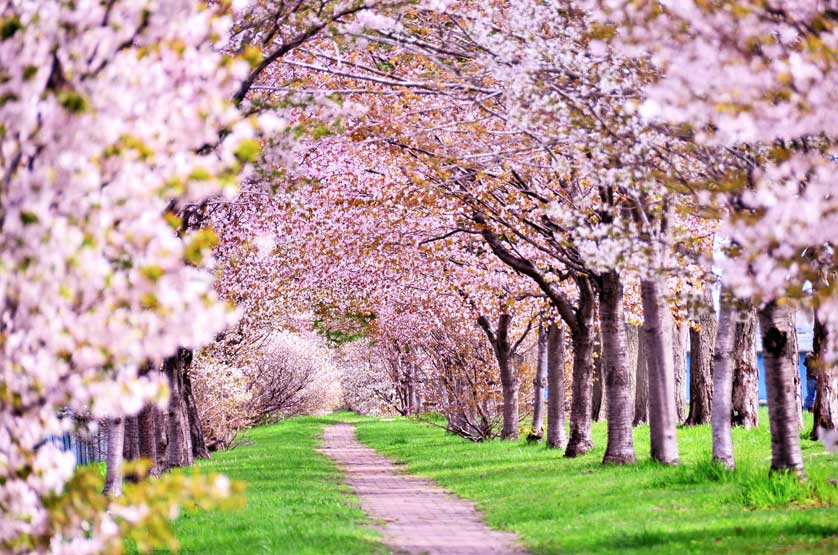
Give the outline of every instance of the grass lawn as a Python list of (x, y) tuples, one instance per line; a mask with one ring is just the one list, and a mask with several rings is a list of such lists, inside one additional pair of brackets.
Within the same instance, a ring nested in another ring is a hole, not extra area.
[(366, 525), (365, 515), (357, 507), (357, 501), (342, 484), (340, 475), (331, 461), (316, 452), (323, 425), (334, 420), (307, 417), (292, 419), (276, 425), (253, 429), (248, 435), (253, 444), (214, 454), (212, 460), (201, 463), (202, 468), (223, 473), (232, 478), (246, 482), (246, 509), (232, 512), (191, 512), (180, 517), (174, 526), (184, 554), (218, 555), (295, 554), (316, 555), (361, 554), (365, 555), (387, 553), (374, 534)]
[(605, 423), (594, 425), (595, 451), (579, 459), (566, 459), (540, 445), (527, 445), (525, 441), (473, 444), (435, 427), (402, 417), (394, 420), (365, 419), (356, 423), (360, 441), (405, 464), (410, 472), (430, 477), (463, 497), (475, 500), (492, 527), (516, 531), (531, 553), (665, 554), (702, 553), (761, 554), (765, 553), (838, 554), (838, 488), (827, 481), (838, 476), (838, 455), (825, 455), (821, 445), (807, 440), (802, 441), (809, 483), (802, 487), (787, 476), (769, 480), (770, 448), (766, 414), (762, 412), (760, 429), (733, 431), (738, 469), (732, 476), (709, 465), (711, 434), (710, 426), (679, 429), (682, 466), (674, 469), (649, 462), (648, 426), (635, 429), (635, 442), (640, 464), (624, 467), (600, 465), (605, 443)]

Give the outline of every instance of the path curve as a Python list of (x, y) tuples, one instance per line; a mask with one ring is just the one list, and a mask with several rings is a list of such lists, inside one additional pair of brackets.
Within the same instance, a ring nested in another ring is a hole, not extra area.
[(356, 439), (354, 426), (347, 424), (337, 424), (325, 427), (321, 452), (333, 459), (345, 474), (345, 481), (359, 497), (362, 509), (381, 525), (376, 527), (383, 533), (383, 542), (398, 553), (438, 555), (527, 555), (518, 545), (514, 533), (496, 531), (487, 527), (472, 503), (454, 496), (429, 480), (404, 474), (390, 461)]

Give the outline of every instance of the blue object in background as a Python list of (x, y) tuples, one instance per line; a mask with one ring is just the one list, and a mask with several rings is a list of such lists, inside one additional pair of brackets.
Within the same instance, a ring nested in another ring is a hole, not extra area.
[[(799, 366), (801, 389), (801, 398), (806, 400), (807, 403), (811, 401), (813, 404), (816, 384), (814, 378), (812, 381), (807, 379), (805, 363), (805, 353), (799, 353)], [(758, 396), (760, 404), (764, 405), (767, 404), (767, 392), (765, 382), (765, 372), (762, 354), (758, 353), (757, 358), (759, 378), (758, 383)], [(690, 400), (690, 353), (687, 353), (686, 359), (687, 371), (687, 399)], [(811, 405), (804, 403), (804, 408), (808, 409)]]

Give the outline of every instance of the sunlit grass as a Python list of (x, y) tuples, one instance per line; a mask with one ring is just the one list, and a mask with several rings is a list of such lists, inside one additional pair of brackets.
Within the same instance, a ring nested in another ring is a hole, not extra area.
[(540, 445), (529, 445), (523, 440), (511, 443), (497, 441), (475, 444), (446, 433), (442, 429), (408, 419), (385, 422), (369, 418), (356, 424), (361, 441), (406, 464), (410, 472), (429, 476), (461, 496), (475, 500), (491, 526), (518, 532), (527, 548), (536, 553), (657, 553), (838, 553), (838, 488), (829, 481), (838, 477), (838, 456), (825, 454), (819, 444), (804, 439), (802, 443), (809, 481), (801, 484), (791, 476), (768, 476), (771, 456), (766, 414), (762, 414), (762, 426), (753, 430), (736, 429), (734, 433), (738, 470), (732, 474), (710, 463), (711, 427), (705, 426), (679, 429), (682, 466), (672, 468), (649, 461), (648, 426), (634, 430), (639, 464), (626, 467), (600, 465), (605, 439), (605, 423), (594, 424), (596, 451), (572, 461)]
[(255, 429), (248, 433), (250, 444), (226, 452), (214, 454), (212, 460), (200, 463), (208, 471), (221, 472), (232, 478), (246, 482), (246, 508), (240, 511), (226, 512), (195, 512), (181, 516), (176, 523), (177, 536), (182, 545), (182, 553), (206, 555), (301, 554), (305, 555), (378, 554), (386, 552), (366, 523), (366, 518), (357, 505), (357, 500), (341, 482), (341, 476), (329, 460), (317, 452), (321, 431), (327, 420), (309, 417), (292, 419), (279, 424)]

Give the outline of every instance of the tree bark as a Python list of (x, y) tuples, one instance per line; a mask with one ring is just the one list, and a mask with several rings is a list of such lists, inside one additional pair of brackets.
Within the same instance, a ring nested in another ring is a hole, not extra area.
[(503, 400), (503, 424), (501, 439), (513, 440), (518, 438), (519, 424), (519, 412), (518, 397), (520, 385), (520, 381), (512, 360), (512, 346), (510, 342), (509, 333), (512, 320), (511, 315), (504, 313), (499, 316), (497, 328), (493, 331), (487, 319), (483, 316), (478, 317), (478, 323), (486, 334), (493, 348), (499, 368)]
[(625, 323), (626, 335), (626, 352), (629, 383), (630, 401), (632, 413), (632, 423), (634, 423), (635, 408), (637, 397), (637, 366), (640, 353), (640, 340), (639, 327)]
[(570, 435), (565, 452), (566, 457), (571, 458), (582, 455), (593, 449), (593, 443), (591, 429), (592, 420), (593, 372), (593, 315), (591, 310), (587, 319), (582, 318), (576, 330), (572, 333), (571, 338), (574, 353), (572, 391), (570, 422)]
[(593, 421), (598, 421), (607, 419), (607, 397), (605, 383), (605, 376), (603, 372), (602, 359), (602, 348), (601, 335), (597, 329), (594, 337), (593, 352), (594, 356), (593, 365), (593, 396), (592, 417)]
[(123, 467), (123, 457), (124, 435), (125, 430), (123, 418), (115, 418), (109, 420), (107, 426), (107, 465), (104, 490), (104, 495), (111, 497), (119, 497), (122, 493)]
[(210, 459), (210, 453), (205, 440), (194, 396), (192, 391), (191, 382), (190, 370), (192, 358), (192, 354), (190, 350), (188, 358), (185, 361), (185, 366), (183, 372), (183, 389), (184, 405), (187, 413), (192, 451), (193, 458)]
[(767, 304), (759, 312), (759, 319), (763, 340), (763, 357), (767, 390), (772, 451), (771, 471), (791, 472), (805, 477), (799, 437), (799, 409), (796, 405), (795, 382), (794, 376), (799, 373), (796, 359), (797, 355), (794, 334), (793, 312), (788, 305), (780, 305), (775, 301)]
[(675, 374), (673, 366), (672, 331), (672, 321), (669, 307), (665, 300), (665, 290), (660, 280), (641, 280), (641, 292), (644, 314), (643, 332), (647, 371), (651, 454), (652, 459), (667, 464), (678, 464), (679, 458), (676, 429), (677, 423), (677, 411), (675, 401)]
[(632, 331), (628, 336), (634, 335), (637, 339), (636, 359), (634, 377), (634, 403), (633, 426), (649, 423), (649, 374), (647, 350), (645, 337), (641, 339), (641, 334), (636, 326), (628, 326)]
[(686, 387), (687, 383), (686, 360), (686, 342), (688, 338), (688, 326), (683, 323), (673, 323), (673, 360), (675, 376), (675, 389), (677, 416), (679, 423), (684, 423), (687, 417), (687, 405)]
[(139, 436), (138, 421), (136, 416), (124, 417), (124, 427), (123, 458), (126, 460), (135, 460), (140, 457), (139, 442)]
[(547, 363), (546, 356), (548, 337), (547, 331), (544, 325), (539, 325), (537, 340), (537, 356), (536, 371), (533, 383), (533, 421), (532, 426), (534, 434), (539, 435), (543, 434), (544, 406), (544, 392), (547, 385)]
[(563, 449), (566, 441), (565, 424), (565, 406), (564, 359), (564, 335), (562, 326), (552, 322), (548, 327), (547, 338), (547, 373), (548, 387), (547, 444), (549, 448)]
[(798, 340), (796, 326), (795, 311), (791, 311), (789, 342), (790, 357), (792, 358), (795, 370), (794, 375), (794, 389), (795, 403), (797, 408), (798, 422), (798, 427), (802, 430), (804, 426), (803, 411), (803, 403), (801, 387), (801, 374), (799, 366), (799, 355)]
[(711, 416), (713, 435), (712, 451), (714, 460), (731, 469), (735, 467), (731, 429), (733, 373), (733, 360), (737, 313), (735, 302), (724, 288), (721, 295), (718, 332), (716, 338), (714, 351), (712, 412)]
[(160, 474), (157, 461), (157, 440), (155, 431), (154, 410), (152, 406), (146, 406), (139, 414), (137, 418), (138, 426), (138, 433), (140, 457), (148, 460), (151, 465), (149, 472), (150, 475), (156, 477)]
[(179, 349), (175, 355), (166, 359), (163, 366), (170, 384), (170, 396), (167, 416), (168, 432), (168, 467), (181, 467), (191, 465), (193, 461), (192, 448), (190, 439), (189, 422), (185, 407), (183, 381), (185, 360), (188, 355), (185, 349)]
[(759, 375), (755, 343), (756, 337), (756, 309), (751, 305), (746, 310), (741, 312), (735, 327), (733, 353), (732, 422), (733, 426), (742, 426), (748, 429), (759, 425)]
[(717, 326), (714, 314), (712, 297), (709, 287), (705, 287), (705, 308), (698, 321), (698, 329), (690, 329), (690, 409), (686, 424), (691, 425), (698, 425), (710, 423), (713, 390), (712, 369), (713, 351)]
[(823, 362), (827, 344), (831, 340), (823, 323), (816, 315), (815, 320), (813, 353), (814, 357), (813, 363), (816, 374), (816, 393), (813, 408), (813, 427), (810, 437), (814, 439), (819, 439), (820, 430), (833, 430), (838, 429), (838, 365), (830, 365)]
[(623, 310), (623, 289), (619, 274), (613, 271), (601, 275), (599, 291), (600, 303), (600, 320), (603, 345), (603, 366), (606, 377), (608, 404), (608, 437), (603, 463), (613, 463), (624, 464), (636, 462), (632, 432), (632, 406), (630, 402), (629, 375), (626, 358), (626, 339), (625, 320)]

